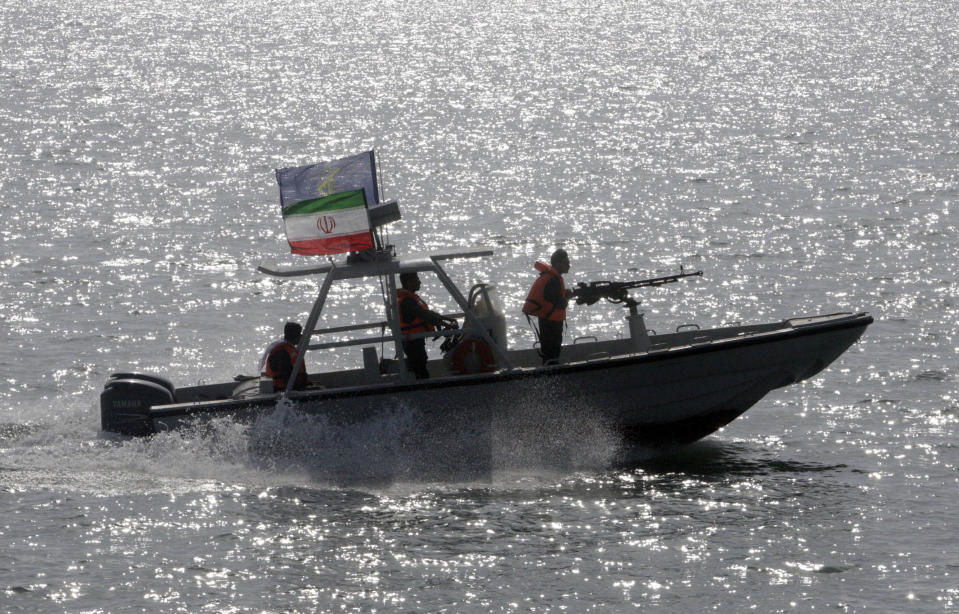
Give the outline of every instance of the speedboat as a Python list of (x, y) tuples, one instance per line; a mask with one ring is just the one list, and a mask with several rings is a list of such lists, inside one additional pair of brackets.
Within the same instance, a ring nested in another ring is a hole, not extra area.
[[(299, 340), (296, 372), (309, 351), (332, 349), (352, 355), (352, 366), (310, 374), (306, 388), (274, 389), (273, 379), (260, 373), (220, 383), (179, 387), (160, 374), (115, 372), (106, 383), (100, 399), (102, 430), (129, 436), (146, 436), (222, 417), (248, 424), (268, 416), (292, 414), (315, 418), (317, 425), (347, 433), (395, 414), (403, 417), (389, 435), (427, 467), (453, 458), (487, 460), (492, 446), (511, 446), (519, 433), (580, 430), (586, 438), (598, 433), (623, 443), (654, 447), (693, 443), (725, 426), (773, 390), (815, 376), (857, 341), (873, 319), (867, 313), (842, 313), (790, 318), (777, 322), (706, 329), (691, 325), (663, 335), (648, 329), (631, 291), (702, 274), (686, 273), (631, 283), (606, 281), (581, 284), (572, 292), (579, 303), (591, 304), (602, 299), (627, 307), (626, 334), (616, 340), (580, 339), (563, 347), (559, 362), (544, 365), (538, 348), (511, 348), (506, 333), (506, 319), (495, 286), (479, 283), (464, 293), (445, 270), (449, 261), (492, 256), (493, 250), (463, 250), (400, 258), (377, 229), (401, 218), (396, 201), (380, 202), (373, 151), (325, 163), (277, 171), (283, 217), (292, 253), (307, 255), (351, 254), (343, 261), (301, 266), (259, 265), (260, 273), (281, 278), (313, 277), (320, 286)], [(429, 379), (418, 379), (406, 368), (395, 278), (404, 273), (433, 274), (461, 311), (446, 315), (463, 321), (452, 328), (416, 334), (412, 337), (444, 336), (444, 357), (428, 362)], [(383, 320), (324, 328), (324, 306), (334, 283), (370, 283), (382, 293)], [(394, 358), (383, 356), (392, 347)]]
[[(509, 348), (505, 317), (495, 286), (479, 283), (464, 294), (445, 270), (450, 260), (491, 256), (492, 250), (459, 251), (404, 258), (389, 249), (370, 252), (360, 261), (294, 267), (260, 264), (260, 273), (283, 278), (312, 276), (322, 280), (299, 343), (300, 361), (311, 351), (333, 348), (343, 352), (360, 352), (362, 367), (310, 373), (307, 388), (275, 390), (271, 378), (261, 374), (214, 384), (178, 387), (160, 375), (123, 372), (112, 374), (101, 395), (101, 422), (104, 431), (142, 437), (218, 416), (248, 422), (281, 408), (324, 418), (324, 423), (348, 427), (397, 410), (408, 414), (406, 442), (441, 455), (475, 454), (495, 431), (509, 433), (511, 424), (549, 424), (561, 411), (565, 422), (588, 421), (634, 445), (658, 447), (695, 442), (730, 423), (772, 390), (811, 378), (830, 364), (859, 339), (873, 318), (865, 313), (839, 313), (791, 318), (777, 322), (706, 329), (691, 327), (660, 335), (648, 329), (635, 301), (618, 286), (605, 295), (629, 307), (624, 338), (565, 344), (559, 363), (544, 365), (537, 348)], [(449, 338), (444, 357), (427, 363), (431, 378), (418, 380), (405, 368), (395, 280), (402, 273), (434, 274), (462, 312), (445, 315), (463, 319), (462, 327), (417, 334), (423, 337), (440, 335)], [(324, 307), (333, 283), (364, 280), (384, 289), (384, 320), (339, 327), (322, 327)], [(397, 356), (390, 360), (376, 352), (388, 343)], [(607, 291), (609, 282), (601, 282), (600, 291)]]

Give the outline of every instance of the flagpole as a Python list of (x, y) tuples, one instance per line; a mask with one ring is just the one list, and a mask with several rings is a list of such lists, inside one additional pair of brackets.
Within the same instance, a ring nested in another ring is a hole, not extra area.
[(366, 198), (366, 193), (365, 188), (360, 188), (363, 192), (363, 196), (368, 227), (370, 228), (370, 232), (374, 243), (374, 250), (377, 251), (382, 250), (382, 243), (381, 238), (377, 230), (373, 225), (369, 213), (369, 204)]
[[(374, 186), (377, 190), (376, 197), (376, 205), (380, 202), (384, 201), (383, 192), (382, 180), (377, 169), (376, 161), (375, 146), (370, 151), (371, 165), (374, 181)], [(375, 247), (377, 251), (383, 250), (385, 244), (378, 228), (374, 228), (371, 221), (370, 225), (374, 238)]]
[(378, 191), (376, 195), (377, 204), (386, 200), (383, 195), (383, 183), (380, 175), (376, 167), (376, 161), (375, 148), (371, 148), (370, 154), (371, 156), (371, 163), (373, 171), (374, 181)]

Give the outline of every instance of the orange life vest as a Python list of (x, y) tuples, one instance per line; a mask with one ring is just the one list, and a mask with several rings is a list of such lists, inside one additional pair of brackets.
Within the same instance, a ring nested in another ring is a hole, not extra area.
[[(277, 352), (286, 352), (289, 357), (291, 368), (295, 366), (298, 356), (297, 350), (292, 344), (285, 340), (281, 340), (273, 344), (268, 348), (264, 368), (265, 373), (273, 379), (274, 389), (278, 391), (286, 389), (288, 383), (286, 379), (283, 379), (280, 373), (275, 370), (271, 364), (270, 358)], [(299, 370), (296, 376), (296, 385), (306, 386), (306, 375), (305, 364), (301, 363)]]
[(566, 292), (565, 283), (561, 274), (553, 267), (542, 262), (535, 262), (535, 268), (542, 273), (534, 282), (522, 309), (524, 314), (554, 321), (566, 321), (566, 308), (558, 308), (544, 297), (546, 284), (554, 277), (559, 279), (561, 296), (565, 296)]
[[(399, 309), (401, 329), (405, 340), (408, 335), (435, 331), (435, 327), (424, 319), (419, 317), (409, 321), (404, 319), (402, 307)], [(427, 310), (428, 306), (418, 295), (404, 288), (398, 289), (398, 306), (407, 298), (412, 298), (422, 309)]]

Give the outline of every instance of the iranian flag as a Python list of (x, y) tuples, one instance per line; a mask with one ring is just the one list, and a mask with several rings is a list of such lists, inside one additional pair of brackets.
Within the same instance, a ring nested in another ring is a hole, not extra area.
[(325, 255), (373, 249), (374, 245), (367, 212), (367, 203), (364, 188), (299, 201), (284, 207), (282, 211), (287, 237), (292, 253), (304, 255)]
[(324, 255), (370, 249), (374, 247), (366, 206), (378, 204), (378, 195), (374, 151), (369, 151), (340, 159), (303, 166), (275, 170), (280, 190), (280, 202), (288, 239), (293, 254)]

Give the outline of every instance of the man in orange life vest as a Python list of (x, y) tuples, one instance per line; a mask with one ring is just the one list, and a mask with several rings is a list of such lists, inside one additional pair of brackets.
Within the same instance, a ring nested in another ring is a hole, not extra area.
[(406, 340), (406, 335), (417, 333), (433, 332), (439, 326), (450, 324), (456, 327), (456, 319), (448, 318), (428, 309), (428, 305), (415, 293), (421, 288), (421, 282), (416, 272), (400, 274), (401, 287), (398, 291), (398, 303), (401, 328), (404, 338), (402, 345), (408, 370), (413, 371), (417, 379), (426, 379), (430, 377), (427, 368), (428, 357), (425, 346), (425, 338)]
[[(285, 390), (298, 356), (297, 345), (301, 339), (302, 326), (295, 322), (286, 322), (284, 329), (284, 338), (273, 342), (265, 351), (260, 362), (260, 372), (272, 377), (275, 391)], [(294, 382), (293, 389), (304, 389), (307, 385), (307, 376), (304, 363), (301, 363)]]
[(566, 289), (562, 275), (570, 271), (570, 260), (566, 250), (558, 249), (551, 256), (550, 265), (537, 261), (534, 267), (542, 273), (534, 282), (522, 310), (525, 315), (538, 317), (538, 333), (541, 347), (540, 351), (544, 364), (556, 362), (560, 354), (567, 306), (572, 293)]

